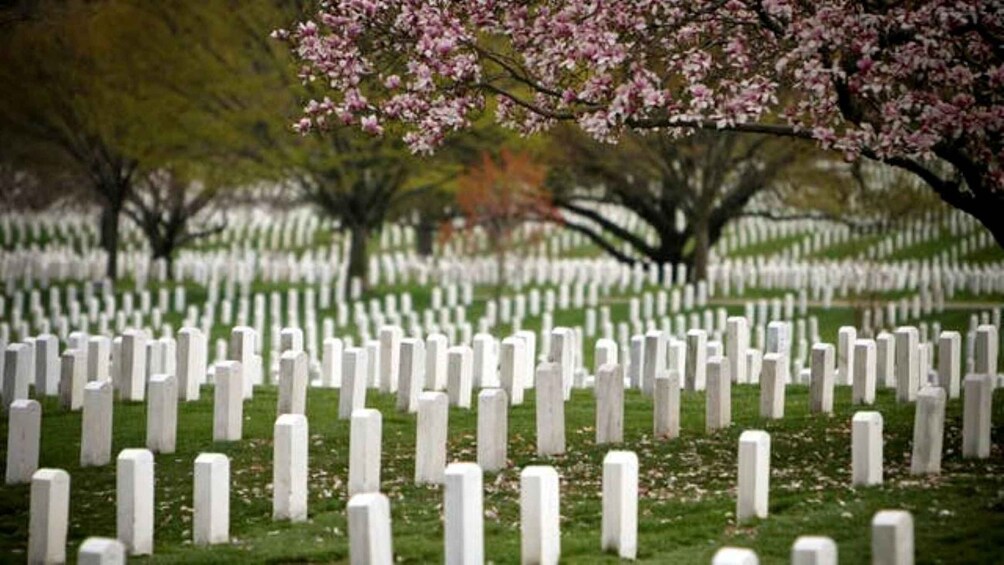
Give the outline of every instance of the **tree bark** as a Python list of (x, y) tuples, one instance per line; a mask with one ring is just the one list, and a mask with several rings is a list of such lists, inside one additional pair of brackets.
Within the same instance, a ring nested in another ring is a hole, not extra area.
[(498, 238), (495, 251), (496, 255), (498, 274), (495, 289), (495, 298), (497, 302), (500, 299), (507, 282), (506, 277), (507, 251), (504, 243)]
[(1004, 195), (994, 193), (992, 188), (982, 185), (975, 189), (971, 189), (976, 196), (950, 194), (949, 190), (957, 193), (958, 189), (934, 187), (936, 192), (940, 195), (943, 201), (956, 208), (971, 215), (983, 225), (991, 234), (999, 247), (1004, 249)]
[(671, 268), (684, 262), (684, 247), (691, 235), (689, 229), (678, 232), (664, 229), (657, 232), (660, 242), (656, 253), (650, 256), (651, 260), (658, 266), (658, 279), (660, 283), (672, 282)]
[(1004, 249), (1004, 202), (998, 201), (995, 205), (982, 207), (979, 211), (967, 211), (971, 214), (981, 223), (982, 223), (991, 234), (1000, 248)]
[(416, 251), (419, 256), (424, 257), (428, 257), (433, 256), (436, 227), (432, 222), (420, 221), (416, 229)]
[(111, 205), (107, 205), (102, 208), (100, 219), (100, 245), (107, 252), (106, 272), (106, 276), (113, 281), (117, 279), (117, 266), (119, 234), (119, 224), (120, 208)]
[(695, 282), (707, 279), (708, 257), (710, 245), (710, 237), (708, 219), (700, 219), (693, 225), (693, 229), (695, 240), (695, 245), (692, 256), (691, 280)]
[(351, 239), (348, 270), (349, 278), (359, 278), (363, 289), (368, 287), (367, 273), (368, 269), (368, 256), (367, 247), (369, 232), (365, 227), (356, 225), (350, 228)]
[(155, 262), (159, 259), (163, 259), (165, 263), (167, 280), (173, 276), (173, 254), (175, 247), (174, 243), (167, 240), (163, 240), (155, 243), (152, 237), (148, 234), (153, 252), (152, 255), (152, 261)]

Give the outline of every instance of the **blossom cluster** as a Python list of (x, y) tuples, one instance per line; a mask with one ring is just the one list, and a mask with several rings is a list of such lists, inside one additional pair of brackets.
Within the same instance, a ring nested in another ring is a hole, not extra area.
[(524, 132), (542, 131), (557, 121), (573, 120), (597, 139), (614, 140), (624, 128), (665, 128), (674, 131), (695, 127), (735, 128), (747, 124), (785, 124), (849, 155), (925, 158), (958, 151), (980, 166), (994, 187), (1003, 187), (1001, 131), (1004, 125), (1004, 63), (1000, 38), (1004, 37), (1004, 7), (984, 0), (928, 0), (894, 3), (845, 0), (638, 0), (623, 2), (598, 0), (326, 0), (315, 18), (276, 34), (288, 40), (302, 65), (301, 78), (320, 82), (329, 97), (307, 104), (298, 131), (348, 124), (378, 135), (389, 121), (403, 126), (406, 143), (416, 152), (431, 152), (450, 132), (468, 127), (474, 114), (491, 109), (501, 123)]

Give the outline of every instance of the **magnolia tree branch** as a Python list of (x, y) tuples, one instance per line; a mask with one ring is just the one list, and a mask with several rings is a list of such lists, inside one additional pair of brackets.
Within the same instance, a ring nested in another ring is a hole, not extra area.
[[(811, 2), (748, 0), (707, 0), (635, 2), (522, 2), (518, 0), (368, 3), (364, 10), (356, 0), (330, 0), (321, 4), (324, 16), (276, 35), (289, 41), (307, 80), (326, 85), (322, 99), (310, 102), (294, 127), (303, 132), (337, 122), (378, 134), (397, 124), (413, 152), (433, 152), (451, 132), (471, 127), (477, 113), (493, 109), (502, 124), (530, 133), (545, 130), (556, 121), (572, 121), (598, 141), (617, 142), (625, 130), (668, 130), (673, 136), (689, 130), (723, 130), (816, 140), (822, 148), (876, 159), (916, 173), (949, 203), (974, 215), (1003, 242), (1004, 184), (1004, 95), (1000, 40), (1004, 13), (985, 0), (878, 3), (868, 0), (816, 0)], [(946, 159), (966, 181), (964, 187), (925, 169), (917, 160), (932, 155)]]

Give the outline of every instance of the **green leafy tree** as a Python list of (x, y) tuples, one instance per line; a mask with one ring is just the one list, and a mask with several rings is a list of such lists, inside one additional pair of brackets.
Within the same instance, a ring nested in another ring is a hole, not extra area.
[[(673, 138), (660, 133), (626, 134), (617, 146), (599, 142), (570, 127), (555, 130), (552, 151), (556, 162), (549, 181), (556, 205), (563, 211), (563, 225), (586, 236), (620, 261), (653, 263), (658, 265), (687, 264), (693, 277), (699, 279), (706, 277), (709, 251), (729, 221), (742, 215), (748, 201), (780, 178), (798, 158), (800, 147), (787, 140), (730, 132), (697, 132), (682, 138)], [(606, 216), (597, 208), (597, 204), (614, 204), (624, 207), (639, 219), (643, 229), (634, 229)]]
[(456, 196), (458, 208), (462, 215), (464, 230), (469, 231), (480, 228), (484, 234), (488, 248), (495, 257), (497, 262), (496, 297), (500, 297), (506, 282), (507, 258), (518, 246), (515, 236), (519, 228), (529, 222), (551, 221), (557, 218), (550, 196), (543, 187), (548, 170), (534, 159), (529, 152), (523, 151), (516, 152), (503, 148), (496, 159), (486, 152), (479, 162), (468, 168), (458, 182), (459, 188)]
[[(114, 84), (115, 51), (96, 25), (95, 8), (80, 2), (69, 2), (64, 4), (46, 3), (34, 17), (26, 17), (9, 24), (0, 37), (0, 106), (0, 128), (4, 136), (36, 151), (18, 154), (17, 168), (24, 171), (45, 170), (54, 165), (71, 167), (77, 175), (85, 179), (91, 198), (101, 206), (100, 243), (108, 254), (107, 275), (114, 278), (117, 268), (117, 250), (120, 214), (134, 187), (139, 162), (126, 151), (121, 101), (124, 93)], [(58, 153), (61, 159), (53, 159), (49, 153)]]
[(134, 221), (144, 234), (151, 248), (152, 260), (165, 260), (169, 278), (173, 272), (173, 261), (177, 249), (206, 236), (218, 233), (225, 228), (225, 222), (207, 217), (220, 191), (218, 187), (206, 184), (201, 181), (186, 178), (174, 171), (165, 169), (151, 172), (138, 181), (136, 190), (124, 209), (125, 214)]
[(887, 230), (910, 219), (915, 219), (939, 207), (939, 199), (916, 176), (901, 169), (874, 161), (858, 160), (848, 163), (830, 154), (821, 154), (817, 158), (801, 167), (802, 175), (773, 184), (769, 192), (771, 208), (781, 212), (756, 211), (754, 215), (775, 219), (819, 218), (846, 224), (856, 231)]
[(323, 137), (304, 140), (290, 155), (287, 172), (299, 197), (313, 205), (328, 217), (335, 220), (339, 229), (350, 235), (348, 275), (361, 281), (365, 287), (367, 279), (368, 257), (367, 246), (371, 236), (381, 228), (391, 208), (406, 188), (413, 165), (411, 156), (401, 143), (347, 130), (339, 130)]
[[(42, 176), (51, 171), (69, 171), (85, 180), (90, 198), (101, 206), (101, 244), (108, 254), (107, 274), (116, 276), (119, 221), (125, 211), (146, 233), (155, 257), (166, 254), (165, 241), (184, 242), (206, 230), (194, 230), (183, 236), (165, 238), (150, 227), (184, 224), (210, 200), (229, 190), (275, 175), (278, 149), (295, 138), (286, 125), (299, 106), (287, 52), (267, 36), (275, 21), (298, 17), (300, 5), (269, 0), (207, 0), (203, 2), (124, 0), (54, 2), (42, 0), (27, 18), (13, 18), (0, 42), (0, 81), (6, 86), (0, 93), (0, 126), (5, 136), (32, 151), (19, 151), (12, 167)], [(199, 181), (204, 190), (177, 201), (195, 202), (200, 206), (148, 206), (152, 202), (166, 202), (162, 184), (147, 181), (164, 171)]]

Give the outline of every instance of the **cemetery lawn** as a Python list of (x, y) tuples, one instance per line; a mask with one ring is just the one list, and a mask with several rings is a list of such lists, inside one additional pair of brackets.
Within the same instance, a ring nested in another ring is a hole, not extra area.
[[(788, 386), (785, 419), (768, 422), (758, 417), (758, 386), (733, 387), (733, 426), (712, 435), (704, 433), (704, 393), (683, 393), (682, 438), (658, 441), (651, 436), (651, 402), (635, 390), (625, 394), (625, 444), (613, 448), (634, 450), (640, 459), (639, 562), (708, 564), (715, 550), (726, 545), (753, 547), (763, 563), (787, 563), (793, 539), (802, 534), (828, 535), (837, 542), (842, 563), (865, 563), (870, 561), (870, 519), (878, 509), (905, 508), (914, 514), (917, 563), (994, 563), (1004, 554), (1004, 393), (997, 392), (991, 458), (985, 461), (961, 460), (962, 401), (950, 400), (946, 418), (942, 476), (917, 478), (908, 475), (914, 405), (897, 405), (892, 390), (880, 390), (876, 404), (885, 419), (885, 484), (876, 488), (850, 487), (850, 425), (853, 412), (849, 387), (837, 387), (834, 416), (808, 415), (808, 387)], [(272, 431), (276, 413), (276, 390), (271, 387), (256, 389), (254, 399), (245, 404), (244, 440), (233, 443), (212, 443), (212, 387), (206, 386), (200, 401), (180, 404), (177, 453), (156, 455), (155, 561), (168, 563), (219, 562), (341, 562), (348, 558), (345, 513), (349, 422), (337, 420), (337, 390), (310, 388), (307, 413), (310, 427), (309, 522), (294, 525), (271, 520)], [(600, 552), (602, 458), (611, 447), (594, 445), (594, 403), (591, 390), (576, 390), (566, 408), (568, 454), (546, 459), (535, 456), (533, 395), (509, 412), (509, 469), (485, 476), (485, 548), (488, 561), (519, 563), (519, 469), (530, 464), (553, 464), (561, 475), (562, 557), (567, 562), (615, 562), (617, 557)], [(399, 563), (442, 563), (442, 488), (413, 486), (414, 416), (395, 412), (393, 398), (370, 391), (366, 403), (384, 413), (382, 488), (391, 500), (394, 552)], [(68, 557), (72, 559), (85, 536), (115, 536), (115, 466), (79, 469), (80, 414), (61, 411), (53, 399), (43, 402), (41, 466), (64, 468), (72, 475)], [(193, 462), (200, 452), (221, 452), (231, 457), (231, 544), (207, 549), (191, 545)], [(771, 433), (770, 518), (739, 527), (734, 522), (738, 435), (745, 429), (764, 429)], [(24, 562), (27, 544), (29, 485), (0, 487), (0, 561)], [(145, 444), (145, 405), (115, 403), (113, 452)], [(475, 461), (476, 411), (450, 409), (449, 461)], [(7, 437), (6, 418), (0, 425), (0, 437)]]

